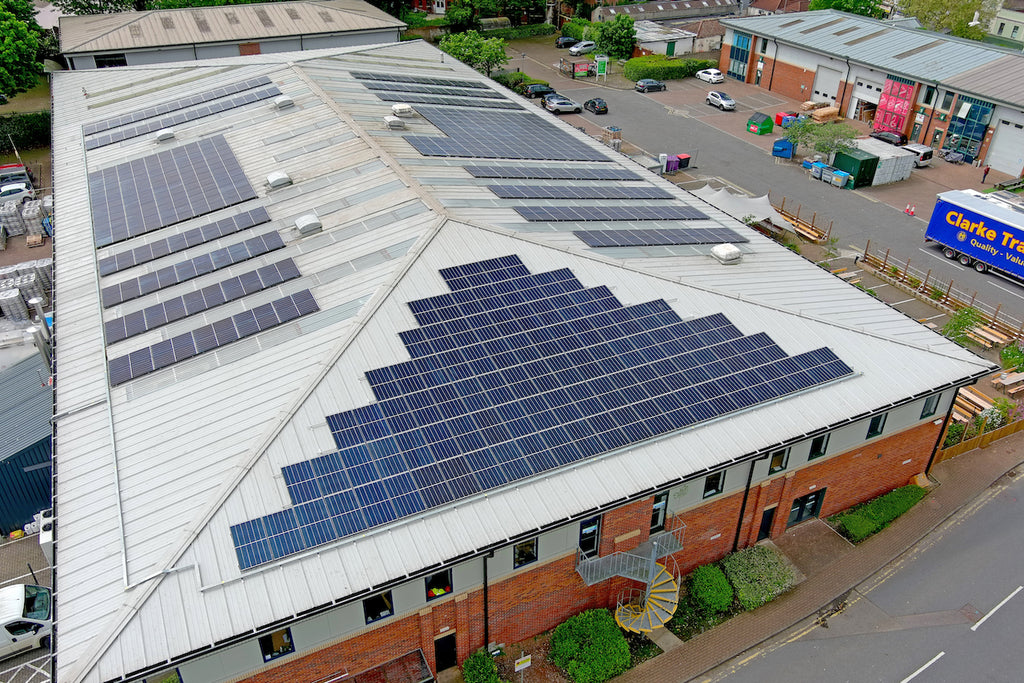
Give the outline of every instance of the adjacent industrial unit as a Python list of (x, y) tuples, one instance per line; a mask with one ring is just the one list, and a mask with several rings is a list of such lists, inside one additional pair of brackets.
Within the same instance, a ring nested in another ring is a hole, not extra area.
[(402, 671), (399, 681), (426, 681), (485, 645), (526, 639), (589, 607), (609, 607), (627, 629), (659, 628), (668, 611), (651, 590), (673, 593), (690, 568), (901, 485), (927, 468), (957, 388), (995, 369), (981, 359), (421, 42), (54, 75), (54, 169), (60, 230), (56, 237), (56, 618), (54, 679), (60, 683), (118, 681), (325, 681)]
[(52, 415), (53, 398), (49, 383), (50, 369), (30, 344), (27, 348), (7, 347), (5, 353), (19, 353), (22, 357), (0, 372), (0, 414), (4, 428), (0, 443), (0, 497), (4, 501), (0, 508), (0, 533), (6, 534), (24, 527), (42, 510), (50, 507), (51, 495), (51, 438), (50, 419)]
[(720, 57), (720, 69), (730, 77), (797, 99), (826, 102), (839, 108), (842, 116), (872, 123), (873, 129), (905, 134), (914, 142), (963, 154), (967, 162), (980, 161), (1014, 177), (1024, 173), (1024, 57), (1021, 52), (832, 10), (777, 15), (720, 19), (727, 30)]

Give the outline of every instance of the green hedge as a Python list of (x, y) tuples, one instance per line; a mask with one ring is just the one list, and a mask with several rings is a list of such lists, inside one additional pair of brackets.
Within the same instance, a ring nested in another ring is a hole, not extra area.
[(859, 542), (888, 526), (892, 522), (910, 509), (925, 496), (927, 490), (915, 485), (906, 485), (838, 515), (833, 518), (841, 533), (853, 542)]
[(752, 610), (772, 600), (791, 588), (795, 580), (791, 567), (781, 558), (777, 552), (766, 546), (753, 546), (728, 556), (721, 561), (725, 573), (735, 590), (738, 601), (745, 610)]
[(561, 32), (561, 36), (571, 37), (580, 40), (584, 40), (584, 35), (588, 29), (592, 26), (592, 22), (578, 17), (575, 17), (562, 25)]
[(481, 35), (487, 38), (495, 37), (510, 40), (520, 39), (538, 36), (551, 35), (557, 31), (556, 27), (550, 24), (545, 23), (541, 23), (506, 29), (500, 29), (481, 31)]
[(0, 153), (7, 154), (14, 153), (11, 144), (12, 138), (15, 147), (19, 150), (35, 149), (49, 147), (51, 139), (50, 134), (51, 115), (49, 111), (44, 112), (18, 113), (0, 117)]
[(734, 594), (733, 589), (721, 568), (714, 564), (700, 566), (690, 575), (690, 596), (699, 610), (708, 616), (727, 611), (733, 603)]
[(717, 62), (710, 60), (669, 58), (664, 55), (649, 55), (628, 60), (624, 68), (624, 74), (626, 78), (633, 81), (648, 78), (663, 80), (681, 79), (691, 77), (698, 71), (709, 68), (717, 67)]
[(618, 627), (611, 613), (605, 609), (597, 609), (584, 612), (569, 619), (556, 627), (551, 640), (550, 661), (562, 668), (575, 683), (600, 683), (621, 674), (629, 667), (630, 661), (629, 647), (622, 632)]
[(480, 650), (469, 656), (462, 664), (462, 673), (465, 683), (500, 683), (497, 666), (492, 657), (485, 650)]

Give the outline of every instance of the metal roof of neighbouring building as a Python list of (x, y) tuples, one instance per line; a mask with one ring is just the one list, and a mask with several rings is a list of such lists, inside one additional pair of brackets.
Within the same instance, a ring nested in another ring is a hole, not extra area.
[(50, 371), (36, 352), (0, 373), (0, 423), (3, 427), (0, 437), (0, 461), (5, 459), (50, 436), (53, 399), (52, 391), (49, 383)]
[[(724, 26), (871, 66), (892, 74), (930, 83), (938, 82), (956, 89), (1017, 107), (1024, 106), (1024, 55), (1008, 49), (928, 31), (901, 27), (892, 23), (833, 10), (820, 10), (792, 14), (720, 19)], [(984, 83), (976, 84), (979, 77)]]
[(404, 29), (406, 24), (362, 0), (304, 1), (239, 4), (181, 9), (74, 16), (61, 16), (59, 20), (61, 52), (66, 53), (113, 51), (203, 43), (229, 42), (389, 29)]
[[(54, 681), (100, 683), (322, 606), (352, 600), (366, 590), (676, 482), (991, 371), (991, 364), (752, 230), (734, 216), (681, 189), (421, 41), (398, 44), (53, 74), (55, 212), (61, 223), (55, 246), (57, 456), (59, 653)], [(733, 242), (743, 257), (727, 266), (710, 253), (721, 242)], [(408, 103), (416, 114), (387, 123), (395, 103)], [(174, 138), (153, 135), (173, 124)]]

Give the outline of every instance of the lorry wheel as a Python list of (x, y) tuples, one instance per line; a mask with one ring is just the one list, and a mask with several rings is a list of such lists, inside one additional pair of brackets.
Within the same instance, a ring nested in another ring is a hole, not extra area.
[(956, 256), (956, 251), (950, 248), (943, 249), (944, 256), (949, 259), (954, 259)]
[(974, 268), (977, 272), (981, 273), (985, 273), (987, 270), (987, 266), (983, 263), (979, 261), (974, 263)]
[(961, 255), (959, 258), (959, 262), (963, 265), (966, 266), (970, 266), (971, 264), (971, 260), (969, 256), (965, 255)]

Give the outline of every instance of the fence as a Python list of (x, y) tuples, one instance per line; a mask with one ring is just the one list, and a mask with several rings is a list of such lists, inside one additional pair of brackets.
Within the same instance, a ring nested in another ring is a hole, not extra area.
[(1024, 430), (1024, 420), (1019, 420), (994, 430), (980, 434), (970, 439), (965, 440), (956, 445), (938, 451), (934, 462), (938, 463), (977, 448), (985, 448), (993, 442)]

